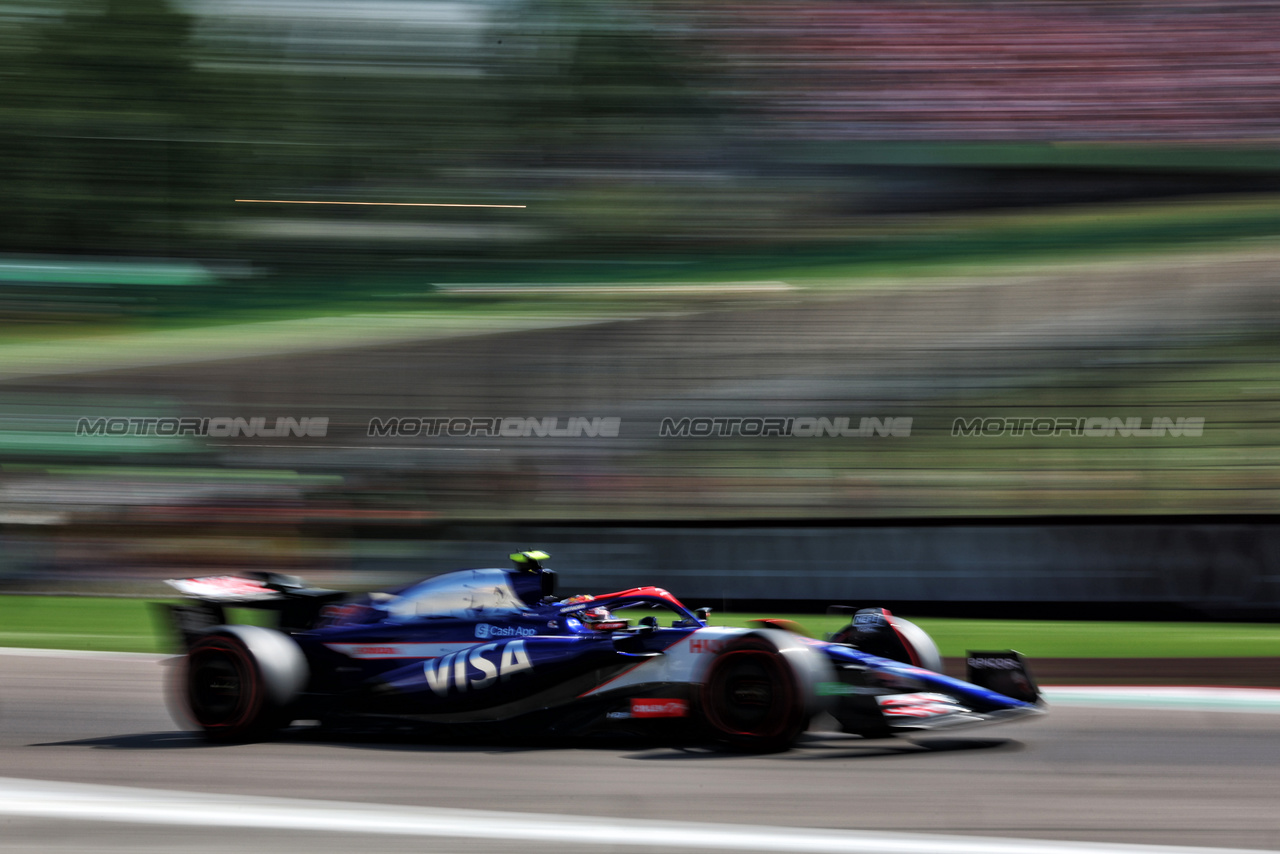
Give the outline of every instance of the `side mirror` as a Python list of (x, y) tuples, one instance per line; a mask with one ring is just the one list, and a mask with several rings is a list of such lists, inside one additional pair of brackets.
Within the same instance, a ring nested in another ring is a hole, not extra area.
[(712, 609), (708, 607), (703, 607), (695, 610), (694, 612), (698, 619), (704, 623), (709, 623), (711, 612), (712, 614)]
[(658, 629), (659, 625), (657, 617), (651, 615), (640, 618), (638, 622), (638, 628), (641, 634), (646, 634), (654, 632)]

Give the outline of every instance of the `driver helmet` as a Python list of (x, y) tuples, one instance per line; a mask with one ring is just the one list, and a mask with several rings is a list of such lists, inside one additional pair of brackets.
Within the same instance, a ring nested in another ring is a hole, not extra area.
[[(609, 620), (612, 618), (611, 612), (604, 606), (586, 609), (574, 615), (583, 622), (589, 625)], [(565, 600), (563, 604), (568, 605), (578, 604), (584, 602), (594, 601), (595, 597), (587, 594), (581, 594)]]
[(590, 624), (602, 622), (610, 620), (612, 616), (611, 612), (605, 607), (597, 607), (582, 612), (578, 617), (585, 623)]

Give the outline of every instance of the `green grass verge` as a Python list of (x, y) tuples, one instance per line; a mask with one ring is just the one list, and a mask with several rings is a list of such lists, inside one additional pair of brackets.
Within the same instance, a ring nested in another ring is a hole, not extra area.
[(79, 597), (0, 596), (0, 642), (1, 646), (136, 652), (164, 652), (150, 602), (138, 599)]
[[(914, 620), (936, 640), (944, 656), (963, 656), (967, 650), (1015, 648), (1031, 658), (1186, 657), (1249, 657), (1280, 656), (1280, 625), (1193, 623), (1134, 623), (920, 618)], [(0, 596), (0, 646), (138, 652), (167, 652), (151, 601), (135, 599), (79, 597)], [(815, 636), (835, 630), (846, 622), (839, 617), (822, 615), (748, 614), (712, 614), (713, 625), (743, 626), (762, 615), (793, 619)], [(239, 621), (247, 621), (255, 612), (239, 612), (234, 615)]]

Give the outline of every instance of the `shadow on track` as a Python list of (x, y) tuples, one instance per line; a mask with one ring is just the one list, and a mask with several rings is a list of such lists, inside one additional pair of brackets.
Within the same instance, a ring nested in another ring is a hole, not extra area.
[[(889, 756), (918, 757), (936, 754), (978, 750), (1013, 752), (1024, 750), (1026, 746), (1018, 740), (999, 738), (982, 738), (935, 737), (904, 741), (894, 741), (884, 740), (862, 744), (845, 742), (839, 745), (833, 744), (814, 750), (794, 752), (788, 758), (811, 760), (857, 759)], [(806, 744), (802, 743), (796, 747), (805, 748)]]
[(28, 747), (68, 747), (79, 746), (103, 749), (138, 750), (187, 749), (212, 748), (220, 746), (208, 742), (196, 733), (180, 731), (133, 734), (30, 744)]
[[(555, 739), (536, 741), (513, 739), (476, 739), (463, 741), (431, 739), (418, 732), (330, 733), (315, 729), (298, 728), (283, 731), (267, 744), (312, 744), (350, 750), (385, 751), (410, 751), (428, 753), (521, 753), (561, 750), (604, 750), (624, 753), (626, 758), (646, 761), (705, 760), (761, 757), (761, 755), (734, 751), (710, 744), (673, 744), (630, 739)], [(884, 739), (870, 741), (838, 733), (811, 732), (804, 735), (791, 750), (762, 756), (787, 760), (843, 760), (898, 756), (906, 757), (975, 750), (1021, 751), (1025, 745), (1013, 739), (937, 737), (921, 738), (911, 741)], [(233, 749), (244, 745), (211, 743), (195, 732), (175, 731), (133, 734), (30, 744), (29, 747), (85, 747), (112, 750), (188, 750)]]
[[(783, 760), (845, 760), (890, 757), (924, 756), (941, 753), (976, 750), (1022, 751), (1025, 745), (1013, 739), (991, 738), (931, 738), (908, 741), (893, 739), (868, 740), (839, 733), (811, 733), (803, 736), (791, 750), (765, 756)], [(679, 746), (663, 752), (629, 757), (634, 759), (667, 761), (677, 760), (760, 756), (729, 751), (713, 746)]]
[[(513, 742), (471, 741), (460, 744), (427, 739), (417, 735), (393, 733), (331, 734), (309, 729), (291, 729), (280, 732), (272, 739), (260, 742), (222, 743), (208, 741), (198, 732), (180, 731), (128, 734), (49, 742), (31, 743), (27, 747), (83, 747), (112, 750), (208, 750), (231, 749), (257, 746), (310, 744), (345, 749), (395, 751), (418, 751), (431, 753), (482, 752), (521, 752), (564, 748), (568, 743), (527, 744)], [(597, 747), (601, 745), (590, 744), (584, 746)]]

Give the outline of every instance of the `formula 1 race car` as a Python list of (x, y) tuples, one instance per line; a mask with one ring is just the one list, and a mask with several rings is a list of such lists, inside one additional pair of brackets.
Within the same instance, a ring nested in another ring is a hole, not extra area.
[[(469, 732), (543, 736), (633, 735), (674, 742), (707, 738), (740, 750), (769, 751), (788, 748), (819, 712), (829, 713), (844, 731), (874, 738), (1014, 719), (1043, 712), (1037, 689), (1019, 655), (1011, 651), (969, 653), (967, 682), (944, 675), (936, 646), (921, 629), (879, 607), (856, 610), (849, 625), (824, 641), (802, 636), (783, 620), (762, 620), (750, 629), (710, 626), (708, 610), (691, 611), (664, 589), (641, 587), (603, 595), (556, 598), (555, 574), (541, 565), (547, 554), (531, 550), (511, 555), (515, 567), (453, 571), (395, 591), (358, 595), (307, 588), (297, 578), (267, 573), (172, 580), (168, 583), (195, 601), (166, 607), (187, 652), (176, 679), (178, 705), (211, 741), (259, 740), (300, 719), (338, 728), (378, 724), (410, 725), (464, 739)], [(226, 623), (228, 606), (272, 610), (277, 628)]]

